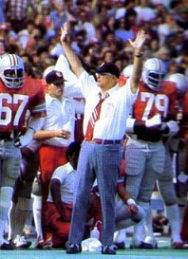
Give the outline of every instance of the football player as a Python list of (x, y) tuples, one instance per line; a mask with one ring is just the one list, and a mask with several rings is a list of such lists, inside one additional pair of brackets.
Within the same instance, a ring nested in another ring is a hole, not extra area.
[[(187, 196), (188, 190), (188, 93), (186, 93), (183, 103), (183, 122), (185, 146), (185, 152), (184, 157), (185, 155), (185, 161), (183, 169), (183, 173), (179, 175), (179, 179), (178, 179), (182, 186), (181, 187), (181, 191), (182, 189), (181, 195), (183, 192), (183, 196)], [(183, 219), (182, 223), (181, 236), (184, 242), (186, 242), (188, 245), (188, 202), (186, 198), (186, 200), (184, 212)], [(181, 175), (181, 179), (180, 177)]]
[[(138, 201), (141, 206), (145, 209), (146, 215), (149, 213), (150, 208), (149, 203), (153, 189), (157, 180), (163, 179), (164, 190), (163, 195), (166, 199), (166, 204), (168, 204), (167, 215), (171, 225), (172, 231), (172, 246), (175, 248), (181, 248), (183, 244), (180, 237), (180, 227), (178, 227), (177, 221), (179, 221), (179, 213), (177, 203), (177, 199), (173, 183), (172, 169), (171, 171), (172, 163), (171, 158), (167, 149), (167, 145), (165, 145), (163, 139), (168, 139), (178, 133), (179, 127), (176, 120), (177, 110), (177, 93), (175, 83), (163, 80), (165, 75), (165, 70), (160, 60), (155, 58), (152, 58), (145, 61), (143, 68), (142, 79), (140, 83), (138, 96), (130, 117), (127, 123), (127, 140), (125, 157), (126, 159), (126, 188), (131, 197)], [(143, 224), (138, 224), (135, 228), (134, 236), (131, 245), (132, 247), (149, 248), (157, 247), (153, 235), (152, 238), (151, 244), (147, 245), (144, 241), (144, 228)], [(148, 232), (152, 235), (151, 228)], [(136, 156), (140, 159), (135, 159)]]
[[(7, 218), (13, 191), (13, 188), (15, 181), (19, 175), (21, 163), (21, 148), (29, 144), (35, 131), (39, 128), (46, 115), (45, 101), (43, 88), (34, 80), (24, 75), (24, 66), (22, 58), (15, 54), (10, 54), (6, 53), (0, 56), (0, 161), (1, 165), (0, 178), (0, 249), (8, 249), (12, 247), (11, 244), (4, 239), (4, 229)], [(29, 119), (29, 122), (27, 114), (28, 110), (30, 114)]]

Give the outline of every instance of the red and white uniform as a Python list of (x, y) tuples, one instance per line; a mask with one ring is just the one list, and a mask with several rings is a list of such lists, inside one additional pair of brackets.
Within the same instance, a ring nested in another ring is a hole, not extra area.
[(141, 120), (145, 120), (149, 119), (154, 116), (154, 115), (159, 113), (163, 119), (166, 119), (168, 114), (173, 115), (171, 114), (175, 115), (177, 111), (176, 110), (176, 102), (177, 98), (176, 87), (174, 83), (166, 81), (164, 81), (161, 87), (160, 91), (156, 91), (148, 90), (147, 86), (145, 85), (141, 82), (139, 86), (139, 92), (135, 103), (133, 108), (132, 115), (135, 119)]
[(42, 87), (38, 80), (33, 79), (27, 76), (24, 80), (24, 84), (21, 88), (17, 89), (12, 89), (8, 88), (4, 85), (2, 81), (0, 81), (0, 132), (12, 133), (14, 131), (24, 132), (27, 128), (26, 113), (29, 109), (31, 116), (35, 117), (42, 117), (46, 115), (45, 104), (44, 92)]
[[(158, 176), (163, 173), (165, 164), (165, 149), (164, 145), (162, 141), (162, 136), (159, 132), (154, 134), (147, 133), (147, 128), (145, 134), (143, 131), (140, 136), (135, 134), (126, 134), (128, 135), (125, 152), (126, 168), (126, 190), (134, 200), (140, 199), (145, 201), (149, 201), (151, 196), (152, 191), (156, 180)], [(164, 81), (159, 91), (154, 91), (148, 88), (141, 82), (139, 86), (139, 92), (136, 100), (134, 104), (131, 116), (139, 121), (145, 121), (151, 118), (156, 114), (160, 114), (162, 119), (165, 120), (167, 119), (169, 115), (173, 115), (176, 111), (176, 88), (174, 83), (170, 82)]]
[(7, 169), (0, 173), (2, 174), (1, 185), (4, 186), (4, 185), (13, 186), (15, 180), (18, 176), (20, 172), (21, 154), (19, 148), (16, 148), (14, 144), (14, 134), (19, 132), (23, 133), (26, 131), (28, 123), (28, 117), (38, 117), (38, 118), (46, 116), (46, 109), (44, 93), (43, 89), (38, 80), (33, 79), (29, 77), (25, 77), (23, 86), (18, 89), (13, 89), (7, 88), (0, 79), (0, 159), (2, 159), (3, 164), (3, 168)]
[[(182, 130), (181, 134), (184, 138), (185, 142), (185, 161), (184, 168), (183, 168), (186, 175), (187, 177), (188, 171), (188, 93), (184, 96), (183, 105), (183, 113)], [(184, 212), (183, 220), (182, 225), (181, 232), (181, 236), (183, 241), (188, 242), (188, 201), (187, 203)], [(188, 179), (187, 181), (187, 194), (188, 192)], [(185, 189), (185, 185), (184, 183), (184, 187)], [(186, 193), (185, 194), (186, 196)]]

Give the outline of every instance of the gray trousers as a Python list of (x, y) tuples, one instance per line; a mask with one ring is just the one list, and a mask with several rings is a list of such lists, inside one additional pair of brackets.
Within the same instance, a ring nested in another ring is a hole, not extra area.
[(148, 143), (140, 141), (136, 141), (130, 138), (127, 143), (125, 151), (126, 169), (126, 190), (132, 198), (136, 201), (149, 202), (152, 194), (153, 189), (155, 185), (158, 175), (162, 175), (164, 170), (165, 162), (165, 148), (163, 142), (152, 143)]
[(116, 185), (120, 170), (120, 164), (122, 157), (122, 150), (120, 144), (106, 145), (98, 144), (90, 142), (83, 142), (81, 150), (78, 164), (76, 184), (74, 196), (73, 209), (71, 224), (71, 227), (69, 235), (69, 242), (75, 244), (80, 244), (83, 238), (86, 215), (88, 208), (89, 199), (93, 182), (97, 178), (98, 187), (101, 201), (102, 217), (102, 245), (111, 245), (113, 242), (113, 236), (115, 228), (115, 203)]
[(0, 187), (4, 186), (8, 186), (13, 187), (15, 183), (15, 181), (19, 175), (20, 174), (21, 158), (21, 152), (19, 148), (15, 147), (14, 142), (15, 141), (7, 141), (1, 140), (0, 143)]

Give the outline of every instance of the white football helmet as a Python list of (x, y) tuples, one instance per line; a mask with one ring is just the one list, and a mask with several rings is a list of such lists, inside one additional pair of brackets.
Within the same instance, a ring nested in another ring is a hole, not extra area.
[(127, 65), (123, 70), (122, 73), (126, 78), (127, 76), (127, 78), (131, 76), (133, 72), (133, 64), (131, 64)]
[(185, 75), (180, 73), (175, 73), (173, 74), (172, 74), (166, 77), (166, 80), (176, 83), (176, 84), (178, 95), (183, 96), (188, 89), (188, 83), (187, 79)]
[(6, 53), (0, 56), (0, 77), (6, 86), (6, 87), (14, 89), (18, 89), (18, 88), (22, 87), (24, 79), (24, 64), (22, 58), (15, 54), (10, 54)]
[(151, 58), (147, 60), (146, 60), (143, 66), (142, 79), (145, 84), (151, 89), (155, 91), (158, 91), (161, 85), (161, 81), (164, 79), (165, 73), (165, 69), (163, 64), (160, 59), (156, 58)]

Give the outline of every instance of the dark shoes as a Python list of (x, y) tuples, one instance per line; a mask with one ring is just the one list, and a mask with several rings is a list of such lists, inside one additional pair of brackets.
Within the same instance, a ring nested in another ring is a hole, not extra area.
[(126, 247), (125, 246), (125, 242), (114, 242), (114, 244), (117, 248), (118, 249), (122, 250), (120, 249), (124, 250)]
[(81, 253), (82, 249), (81, 248), (81, 244), (73, 244), (67, 243), (66, 246), (66, 253), (71, 254)]
[(109, 246), (102, 246), (102, 250), (101, 253), (104, 254), (114, 254), (115, 256), (117, 247), (115, 245), (111, 245)]
[(14, 249), (14, 247), (11, 242), (7, 243), (6, 244), (5, 242), (0, 245), (0, 250), (10, 250)]
[(14, 246), (14, 248), (23, 249), (29, 248), (31, 246), (32, 242), (27, 240), (26, 239), (24, 236), (18, 235), (16, 237), (12, 242), (12, 243)]
[[(73, 244), (67, 243), (66, 246), (66, 253), (71, 254), (81, 253), (82, 252), (81, 245), (79, 244)], [(110, 245), (112, 246), (102, 246), (102, 250), (101, 253), (104, 254), (116, 254), (116, 250), (115, 247), (116, 249), (115, 245)]]
[(188, 247), (188, 243), (184, 242), (172, 242), (171, 247), (174, 249), (186, 249), (187, 251)]

